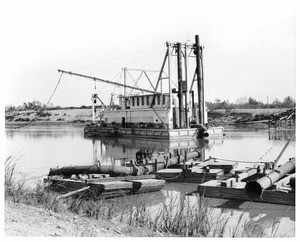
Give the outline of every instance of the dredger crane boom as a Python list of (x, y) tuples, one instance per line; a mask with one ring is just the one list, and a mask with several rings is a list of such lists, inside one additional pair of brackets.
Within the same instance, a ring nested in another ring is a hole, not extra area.
[(67, 74), (77, 76), (84, 78), (90, 79), (94, 81), (108, 83), (114, 85), (121, 86), (123, 87), (132, 89), (137, 90), (144, 92), (153, 93), (155, 94), (156, 92), (154, 91), (133, 86), (123, 84), (116, 82), (111, 81), (99, 78), (90, 76), (77, 73), (76, 73), (70, 71), (66, 71), (59, 69), (58, 68), (58, 72)]

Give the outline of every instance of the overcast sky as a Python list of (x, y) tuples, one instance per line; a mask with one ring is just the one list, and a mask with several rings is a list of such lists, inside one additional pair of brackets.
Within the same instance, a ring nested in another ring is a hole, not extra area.
[[(1, 81), (5, 104), (19, 105), (26, 101), (40, 100), (46, 104), (59, 78), (58, 69), (72, 70), (81, 73), (119, 81), (119, 73), (122, 67), (135, 68), (159, 69), (162, 63), (166, 41), (194, 41), (194, 35), (199, 34), (201, 43), (205, 48), (204, 55), (205, 99), (211, 101), (217, 99), (233, 102), (242, 97), (251, 97), (266, 102), (268, 97), (271, 103), (276, 97), (280, 100), (287, 96), (295, 97), (296, 39), (296, 17), (294, 1), (274, 1), (248, 1), (159, 0), (144, 1), (140, 0), (82, 0), (51, 0), (47, 1), (37, 0), (15, 1), (1, 1), (0, 15), (1, 21)], [(90, 96), (94, 89), (94, 83), (81, 79), (64, 75), (52, 100), (55, 105), (68, 106), (78, 106), (90, 103)], [(97, 91), (105, 102), (109, 99), (111, 93), (120, 90), (113, 86), (98, 84)]]

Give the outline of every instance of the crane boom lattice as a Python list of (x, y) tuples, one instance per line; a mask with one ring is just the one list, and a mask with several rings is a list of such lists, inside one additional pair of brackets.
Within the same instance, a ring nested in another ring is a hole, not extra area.
[(99, 78), (86, 75), (72, 72), (70, 71), (66, 71), (58, 69), (58, 72), (67, 74), (77, 76), (84, 78), (90, 79), (94, 81), (108, 83), (114, 85), (121, 86), (123, 87), (132, 89), (142, 91), (140, 92), (156, 93), (154, 90), (150, 90), (137, 87), (128, 85), (127, 84), (123, 84), (116, 82), (111, 81)]

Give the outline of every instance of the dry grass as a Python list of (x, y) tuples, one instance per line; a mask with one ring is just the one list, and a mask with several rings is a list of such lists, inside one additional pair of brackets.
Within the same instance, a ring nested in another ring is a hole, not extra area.
[[(28, 188), (26, 185), (26, 180), (20, 181), (15, 179), (16, 158), (9, 156), (5, 162), (5, 199), (18, 203), (37, 206), (46, 209), (59, 213), (67, 213), (71, 212), (89, 218), (111, 222), (121, 233), (127, 236), (169, 236), (192, 237), (222, 237), (226, 236), (233, 237), (254, 237), (266, 237), (265, 232), (256, 226), (247, 229), (244, 217), (247, 211), (246, 209), (239, 217), (237, 223), (231, 228), (228, 223), (229, 217), (223, 216), (222, 210), (220, 215), (217, 220), (213, 214), (213, 208), (210, 204), (209, 200), (199, 197), (197, 204), (191, 205), (188, 196), (180, 197), (172, 197), (160, 206), (154, 211), (149, 200), (140, 199), (138, 197), (133, 201), (130, 197), (120, 199), (108, 200), (87, 200), (83, 197), (75, 198), (59, 199), (57, 194), (45, 190), (42, 183), (38, 183), (35, 188)], [(278, 221), (274, 221), (272, 228), (272, 237), (276, 237), (278, 226)]]

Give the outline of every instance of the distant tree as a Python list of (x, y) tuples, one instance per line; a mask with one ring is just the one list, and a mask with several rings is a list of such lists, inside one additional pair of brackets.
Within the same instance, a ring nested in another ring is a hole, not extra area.
[(237, 105), (243, 105), (247, 103), (248, 102), (248, 98), (246, 97), (241, 97), (237, 99), (236, 102)]
[(291, 96), (287, 96), (286, 99), (285, 97), (282, 103), (282, 106), (288, 108), (289, 108), (295, 107), (295, 101)]
[(250, 106), (254, 106), (258, 104), (259, 102), (253, 98), (251, 97), (249, 97), (248, 102), (248, 103)]
[(5, 112), (9, 112), (17, 110), (16, 109), (16, 107), (10, 104), (9, 104), (5, 106)]
[(271, 106), (273, 108), (279, 108), (281, 105), (281, 101), (280, 103), (279, 99), (276, 98), (272, 103)]
[(23, 104), (23, 109), (26, 110), (28, 109), (28, 106), (25, 101)]

